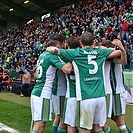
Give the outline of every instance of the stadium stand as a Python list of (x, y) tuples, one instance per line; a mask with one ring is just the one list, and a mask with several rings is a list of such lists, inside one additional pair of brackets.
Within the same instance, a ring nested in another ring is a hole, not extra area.
[[(1, 31), (0, 36), (0, 65), (6, 69), (7, 69), (10, 75), (11, 79), (16, 80), (20, 79), (18, 72), (23, 66), (27, 65), (31, 71), (31, 75), (33, 75), (33, 69), (35, 68), (38, 57), (46, 48), (49, 44), (49, 40), (52, 38), (55, 33), (62, 33), (68, 38), (73, 35), (76, 36), (80, 36), (83, 32), (88, 31), (92, 32), (95, 36), (95, 40), (98, 44), (104, 38), (112, 40), (116, 38), (120, 38), (121, 40), (122, 28), (125, 25), (121, 22), (126, 18), (129, 26), (127, 30), (128, 35), (128, 39), (123, 36), (123, 45), (127, 48), (127, 52), (130, 58), (126, 68), (131, 69), (133, 68), (133, 49), (132, 51), (133, 43), (133, 7), (132, 9), (133, 0), (130, 2), (122, 1), (121, 3), (105, 0), (104, 2), (99, 0), (100, 1), (95, 1), (89, 0), (79, 1), (78, 4), (74, 4), (69, 6), (68, 5), (77, 2), (75, 1), (67, 1), (64, 3), (60, 1), (55, 5), (56, 0), (50, 3), (46, 1), (45, 2), (49, 8), (51, 4), (54, 4), (53, 10), (49, 11), (44, 4), (43, 5), (48, 11), (42, 11), (41, 1), (37, 3), (33, 0), (28, 3), (33, 8), (34, 4), (39, 5), (39, 9), (41, 13), (45, 13), (52, 12), (48, 18), (43, 18), (43, 20), (39, 19), (35, 19), (29, 23), (22, 24), (16, 27), (11, 28), (7, 28), (6, 32)], [(6, 1), (2, 0), (0, 3), (1, 7), (0, 5), (3, 14), (0, 16), (5, 17), (6, 14), (3, 13), (9, 9), (10, 5)], [(27, 14), (29, 18), (27, 20), (34, 18), (36, 16), (29, 16), (32, 14), (40, 16), (39, 12), (36, 14), (32, 13), (35, 12), (35, 7), (29, 14), (27, 13), (22, 19), (26, 21)], [(16, 1), (11, 0), (10, 2), (16, 11), (17, 12), (23, 12), (16, 8)], [(21, 3), (18, 3), (19, 7), (24, 6), (23, 10), (26, 11), (27, 9), (25, 4), (21, 0)], [(2, 6), (8, 6), (8, 8), (3, 9)], [(11, 13), (16, 16), (15, 12)], [(59, 8), (64, 6), (68, 6), (63, 8)], [(120, 37), (117, 36), (118, 33)], [(14, 20), (17, 22), (17, 19)], [(58, 13), (57, 11), (58, 8)]]
[[(11, 91), (14, 93), (14, 88), (23, 82), (19, 72), (25, 65), (29, 68), (31, 76), (31, 81), (29, 87), (30, 90), (32, 90), (35, 83), (34, 71), (36, 67), (38, 56), (43, 52), (44, 52), (49, 45), (50, 39), (57, 33), (62, 34), (68, 39), (72, 36), (79, 37), (83, 33), (87, 31), (93, 33), (95, 40), (97, 46), (100, 42), (105, 39), (111, 40), (115, 39), (119, 39), (122, 41), (123, 45), (127, 51), (128, 58), (128, 62), (125, 66), (125, 70), (124, 73), (125, 83), (130, 90), (128, 94), (128, 102), (132, 104), (133, 102), (133, 97), (130, 95), (133, 95), (132, 88), (133, 90), (133, 70), (133, 8), (133, 0), (130, 1), (126, 0), (89, 0), (78, 0), (78, 2), (75, 0), (49, 0), (49, 2), (46, 0), (45, 1), (41, 0), (37, 2), (36, 0), (32, 0), (29, 2), (29, 6), (24, 4), (22, 0), (21, 0), (20, 4), (17, 0), (10, 0), (9, 4), (6, 0), (0, 0), (0, 20), (2, 20), (0, 23), (0, 28), (3, 30), (0, 30), (0, 64), (4, 69), (10, 75), (11, 81), (9, 85)], [(42, 18), (41, 17), (42, 14), (46, 14), (50, 12), (50, 16)], [(8, 25), (8, 22), (12, 22), (10, 21), (14, 20), (13, 25)], [(11, 5), (13, 8), (13, 12), (6, 12), (11, 9)], [(3, 5), (6, 8), (2, 8)], [(8, 19), (12, 17), (12, 20)]]

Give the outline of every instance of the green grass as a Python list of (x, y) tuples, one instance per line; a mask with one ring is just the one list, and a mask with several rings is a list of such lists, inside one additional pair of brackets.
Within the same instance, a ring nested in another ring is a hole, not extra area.
[[(7, 93), (0, 93), (0, 122), (21, 132), (22, 133), (29, 133), (30, 126), (31, 120), (30, 100), (30, 98), (28, 97), (21, 97), (10, 92), (5, 92)], [(133, 106), (129, 105), (127, 105), (127, 112), (125, 116), (125, 120), (129, 127), (133, 130)], [(112, 133), (119, 133), (118, 129), (116, 125), (113, 121), (109, 120), (108, 121), (108, 126), (109, 124), (112, 130)], [(45, 133), (51, 133), (52, 122), (50, 122), (46, 124)], [(6, 131), (0, 131), (0, 133), (9, 133)]]
[[(31, 117), (30, 102), (30, 98), (28, 97), (20, 97), (19, 95), (15, 95), (15, 94), (8, 92), (10, 93), (0, 93), (0, 122), (4, 124), (21, 132), (22, 133), (29, 133), (30, 129), (31, 121)], [(45, 132), (47, 133), (51, 133), (52, 122), (50, 122), (46, 124), (46, 127)], [(7, 133), (7, 131), (0, 131), (0, 133)]]
[(0, 103), (0, 110), (1, 114), (0, 117), (0, 121), (4, 124), (8, 125), (8, 126), (18, 130), (19, 131), (23, 133), (27, 133), (26, 132), (28, 133), (30, 123), (31, 119), (30, 107), (26, 107), (26, 106), (15, 103), (9, 101), (3, 100), (1, 98)]
[(1, 133), (11, 133), (9, 132), (8, 132), (4, 130), (3, 130), (1, 131), (0, 132)]

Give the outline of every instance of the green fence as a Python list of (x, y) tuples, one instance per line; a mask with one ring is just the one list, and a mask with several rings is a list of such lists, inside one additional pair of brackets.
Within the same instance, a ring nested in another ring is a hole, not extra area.
[[(127, 69), (129, 70), (124, 70), (124, 81), (126, 85), (130, 88), (133, 88), (133, 70)], [(13, 72), (8, 72), (10, 76), (11, 79), (20, 79), (20, 75), (19, 72), (11, 71)], [(35, 79), (33, 77), (33, 72), (30, 72), (31, 76), (31, 79)]]
[(133, 88), (133, 70), (124, 70), (124, 81), (125, 83), (129, 88)]
[[(10, 72), (9, 70), (8, 73), (9, 74), (11, 79), (21, 79), (19, 72), (13, 71)], [(34, 79), (33, 71), (30, 71), (31, 76), (31, 80), (35, 80)]]
[(20, 74), (18, 72), (12, 71), (13, 72), (8, 72), (8, 74), (9, 74), (11, 79), (19, 79), (20, 78)]

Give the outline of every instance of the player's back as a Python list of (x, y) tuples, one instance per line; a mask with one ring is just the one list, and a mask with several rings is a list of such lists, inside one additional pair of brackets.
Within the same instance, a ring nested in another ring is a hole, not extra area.
[(87, 97), (86, 98), (87, 94), (89, 99), (90, 98), (95, 98), (105, 96), (104, 84), (103, 75), (103, 66), (105, 59), (111, 51), (106, 51), (105, 49), (93, 48), (80, 48), (77, 53), (78, 53), (73, 62), (74, 68), (75, 73), (76, 77), (79, 77), (79, 79), (75, 81), (79, 81), (78, 80), (81, 82), (76, 82), (76, 86), (80, 86), (81, 90), (85, 93), (82, 95), (83, 100), (84, 99), (88, 98)]
[(45, 87), (48, 92), (50, 91), (51, 93), (51, 86), (52, 86), (55, 75), (56, 69), (58, 68), (54, 67), (53, 61), (52, 63), (51, 59), (53, 58), (53, 60), (55, 55), (50, 54), (52, 53), (47, 52), (43, 52), (39, 57), (37, 63), (37, 71), (36, 86), (35, 84), (34, 88), (32, 92), (32, 95), (35, 95), (40, 96), (43, 88)]

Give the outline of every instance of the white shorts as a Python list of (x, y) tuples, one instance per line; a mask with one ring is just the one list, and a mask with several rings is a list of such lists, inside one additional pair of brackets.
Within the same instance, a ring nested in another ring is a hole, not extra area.
[(76, 118), (75, 120), (76, 112), (76, 102), (77, 102), (76, 98), (72, 97), (74, 98), (69, 98), (67, 99), (66, 97), (65, 101), (64, 110), (63, 119), (63, 123), (64, 123), (72, 127), (75, 127), (76, 125)]
[(33, 95), (31, 95), (31, 105), (32, 119), (34, 122), (38, 122), (41, 121), (39, 122), (43, 121), (47, 122), (48, 121), (52, 121), (52, 103), (50, 99), (48, 99), (40, 97)]
[(60, 96), (52, 95), (52, 101), (55, 114), (59, 116), (63, 116), (63, 115), (64, 108), (65, 96)]
[(120, 94), (113, 94), (113, 112), (115, 116), (125, 115), (124, 114), (126, 113), (126, 109), (127, 97), (127, 91), (124, 92)]
[(112, 114), (112, 94), (107, 94), (106, 97), (106, 109), (107, 117), (110, 118), (111, 118)]
[(90, 99), (79, 101), (77, 102), (76, 113), (76, 126), (82, 128), (90, 130), (93, 128), (93, 124), (99, 124), (100, 127), (101, 125), (101, 127), (105, 125), (106, 121), (106, 101), (105, 97), (101, 97), (101, 98)]

